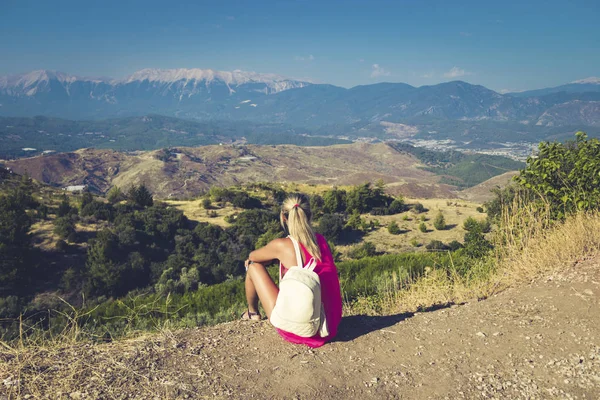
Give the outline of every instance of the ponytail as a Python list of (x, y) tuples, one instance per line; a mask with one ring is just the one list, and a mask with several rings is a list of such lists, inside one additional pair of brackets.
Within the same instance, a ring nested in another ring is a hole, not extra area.
[[(310, 224), (312, 215), (309, 202), (307, 196), (298, 194), (294, 194), (287, 197), (283, 203), (280, 218), (281, 223), (284, 229), (287, 227), (288, 234), (304, 245), (308, 252), (317, 260), (321, 261), (321, 252), (317, 242), (315, 234)], [(287, 225), (284, 218), (287, 215)]]

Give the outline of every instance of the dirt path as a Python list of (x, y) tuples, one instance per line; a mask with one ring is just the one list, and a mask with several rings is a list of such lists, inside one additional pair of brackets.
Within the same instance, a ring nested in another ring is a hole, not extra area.
[[(81, 345), (35, 354), (28, 363), (25, 356), (20, 360), (27, 375), (20, 381), (22, 394), (51, 398), (232, 398), (363, 399), (367, 398), (434, 399), (548, 399), (600, 399), (600, 258), (579, 262), (561, 275), (507, 291), (487, 300), (423, 313), (382, 317), (353, 316), (345, 318), (337, 341), (315, 350), (283, 342), (267, 322), (234, 322), (208, 328), (184, 330), (98, 346)], [(13, 377), (0, 377), (4, 382), (0, 390), (12, 398), (19, 385)], [(16, 366), (18, 359), (0, 353), (0, 363)], [(26, 387), (36, 386), (36, 391), (27, 392)]]

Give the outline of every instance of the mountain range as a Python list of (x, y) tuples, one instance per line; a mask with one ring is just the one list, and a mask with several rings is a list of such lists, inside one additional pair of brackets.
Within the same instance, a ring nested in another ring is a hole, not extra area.
[(347, 126), (359, 127), (373, 125), (407, 123), (414, 121), (478, 121), (515, 122), (526, 127), (600, 127), (600, 78), (590, 78), (557, 87), (517, 93), (501, 94), (482, 86), (456, 81), (427, 86), (416, 87), (402, 83), (382, 83), (346, 88), (291, 79), (272, 74), (263, 74), (236, 70), (232, 72), (196, 69), (143, 69), (122, 80), (79, 77), (63, 73), (43, 70), (20, 75), (0, 77), (0, 116), (28, 116), (41, 115), (82, 120), (145, 115), (151, 113), (199, 120), (252, 121), (262, 123), (284, 123), (296, 127), (315, 128)]

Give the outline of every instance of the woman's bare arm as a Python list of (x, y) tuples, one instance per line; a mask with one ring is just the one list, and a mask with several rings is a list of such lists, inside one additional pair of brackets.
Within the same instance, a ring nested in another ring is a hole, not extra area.
[(276, 259), (281, 259), (281, 255), (285, 250), (285, 244), (287, 239), (274, 239), (263, 247), (258, 249), (251, 252), (248, 258), (251, 262), (267, 263), (272, 261)]

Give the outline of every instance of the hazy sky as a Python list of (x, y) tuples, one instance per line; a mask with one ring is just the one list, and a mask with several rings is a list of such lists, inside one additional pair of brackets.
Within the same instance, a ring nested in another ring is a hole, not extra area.
[(265, 1), (132, 1), (0, 0), (0, 75), (19, 73), (37, 69), (53, 69), (77, 75), (121, 78), (141, 68), (209, 68), (221, 70), (238, 69), (273, 73), (347, 87), (384, 81), (403, 82), (418, 86), (459, 79), (498, 90), (520, 90), (554, 86), (590, 76), (600, 76), (600, 1), (521, 0), (517, 1), (430, 1), (426, 0), (400, 1)]

